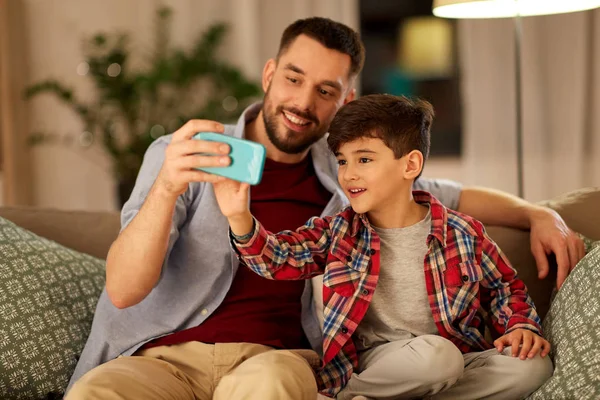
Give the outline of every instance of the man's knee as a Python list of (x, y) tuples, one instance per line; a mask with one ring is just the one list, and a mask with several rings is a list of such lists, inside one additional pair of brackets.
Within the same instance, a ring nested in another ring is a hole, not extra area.
[(233, 373), (222, 378), (215, 392), (214, 399), (227, 399), (231, 398), (248, 399), (279, 399), (284, 398), (288, 399), (315, 400), (317, 392), (317, 388), (314, 374), (309, 364), (306, 360), (291, 351), (271, 351), (257, 355), (247, 360), (235, 369)]
[(281, 350), (264, 353), (256, 357), (261, 358), (260, 363), (264, 373), (267, 378), (273, 381), (289, 381), (301, 383), (303, 387), (314, 387), (316, 391), (316, 380), (312, 369), (306, 360), (290, 351)]

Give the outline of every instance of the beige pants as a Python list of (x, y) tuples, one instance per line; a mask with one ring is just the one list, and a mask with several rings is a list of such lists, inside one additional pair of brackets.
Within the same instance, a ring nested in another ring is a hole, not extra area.
[(522, 360), (510, 356), (511, 352), (510, 346), (500, 353), (495, 349), (462, 355), (453, 343), (439, 336), (425, 335), (416, 338), (388, 343), (368, 351), (359, 356), (359, 373), (353, 374), (347, 386), (338, 396), (338, 400), (348, 400), (360, 395), (376, 400), (425, 398), (438, 400), (497, 399), (513, 400), (525, 398), (539, 387), (552, 375), (553, 367), (549, 357), (542, 358), (538, 355), (532, 359)]
[(101, 365), (84, 375), (67, 394), (66, 400), (84, 400), (91, 399), (114, 400), (152, 400), (156, 399), (167, 400), (207, 400), (211, 399), (220, 400), (268, 399), (315, 400), (318, 392), (312, 366), (319, 366), (319, 356), (311, 350), (288, 351), (284, 350), (275, 350), (266, 346), (244, 343), (232, 343), (211, 345), (197, 342), (190, 342), (171, 346), (163, 346), (140, 351), (133, 356), (118, 358)]

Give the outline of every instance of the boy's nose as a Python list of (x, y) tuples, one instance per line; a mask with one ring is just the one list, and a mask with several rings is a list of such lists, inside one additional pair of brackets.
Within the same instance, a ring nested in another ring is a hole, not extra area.
[(344, 172), (344, 180), (348, 182), (353, 181), (357, 179), (357, 176), (354, 170), (354, 169), (349, 166), (347, 166)]

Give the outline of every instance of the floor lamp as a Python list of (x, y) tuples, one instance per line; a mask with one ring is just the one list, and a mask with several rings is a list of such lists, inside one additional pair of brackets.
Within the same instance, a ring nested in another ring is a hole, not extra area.
[(521, 68), (521, 44), (522, 38), (521, 17), (566, 13), (578, 11), (589, 10), (600, 7), (600, 0), (433, 0), (433, 14), (438, 17), (463, 19), (514, 18), (515, 36), (515, 55), (516, 127), (517, 169), (518, 195), (524, 197), (523, 125), (522, 114), (522, 94), (521, 85), (522, 81)]

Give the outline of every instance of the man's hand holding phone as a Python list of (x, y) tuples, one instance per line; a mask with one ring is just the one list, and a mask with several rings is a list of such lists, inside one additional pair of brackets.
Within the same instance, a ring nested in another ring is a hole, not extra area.
[(231, 161), (229, 156), (230, 146), (221, 142), (192, 139), (197, 133), (207, 131), (221, 133), (225, 132), (223, 125), (217, 122), (205, 120), (190, 120), (173, 134), (171, 142), (166, 148), (164, 161), (156, 181), (157, 185), (164, 193), (177, 197), (186, 191), (190, 182), (208, 182), (213, 183), (221, 181), (226, 178), (199, 170), (197, 168), (221, 167), (228, 166)]

